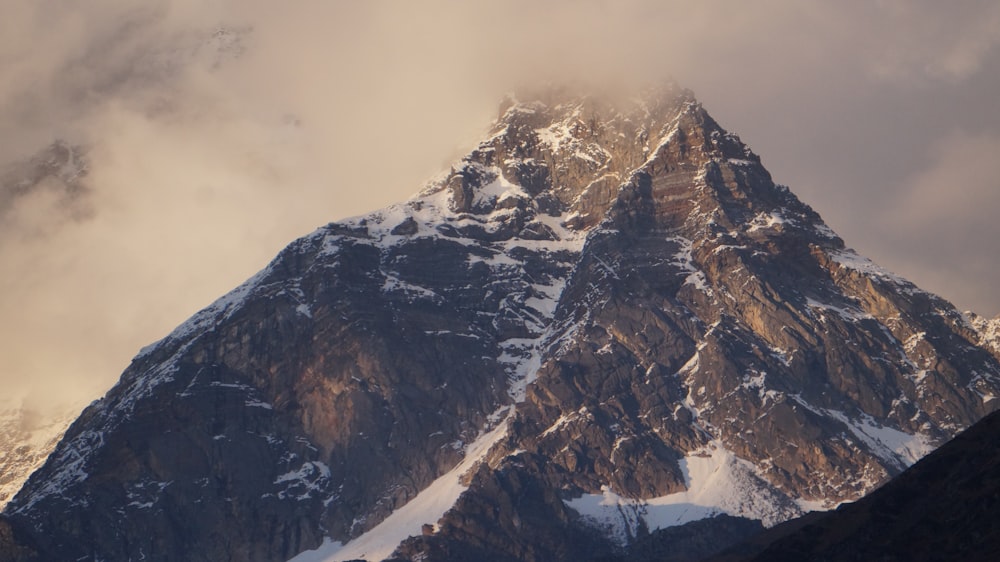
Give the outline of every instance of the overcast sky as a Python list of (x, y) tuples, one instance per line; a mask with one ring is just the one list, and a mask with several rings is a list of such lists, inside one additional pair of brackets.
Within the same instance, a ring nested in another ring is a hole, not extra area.
[(1000, 311), (1000, 220), (1000, 3), (990, 1), (700, 1), (278, 2), (242, 0), (91, 0), (5, 0), (0, 25), (0, 164), (23, 160), (58, 138), (87, 147), (91, 167), (81, 190), (48, 183), (34, 190), (0, 191), (0, 380), (10, 395), (30, 390), (43, 400), (96, 397), (111, 385), (136, 352), (261, 268), (285, 244), (323, 224), (405, 199), (471, 147), (488, 127), (503, 93), (536, 79), (586, 77), (598, 82), (651, 82), (671, 77), (694, 91), (712, 115), (760, 154), (777, 182), (788, 185), (858, 251), (957, 305), (992, 317)]

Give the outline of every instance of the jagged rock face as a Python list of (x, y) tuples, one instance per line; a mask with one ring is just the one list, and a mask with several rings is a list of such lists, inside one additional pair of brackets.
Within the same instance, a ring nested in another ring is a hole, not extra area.
[[(997, 524), (996, 509), (1000, 486), (997, 476), (1000, 468), (1000, 414), (994, 413), (967, 430), (870, 495), (837, 511), (814, 516), (807, 522), (788, 522), (798, 529), (766, 546), (746, 545), (730, 553), (722, 560), (798, 561), (883, 560), (993, 560), (1000, 549), (1000, 529)], [(775, 529), (775, 533), (784, 532), (783, 526)]]
[(647, 532), (727, 513), (772, 525), (810, 508), (855, 499), (994, 408), (1000, 367), (969, 323), (952, 306), (858, 257), (786, 188), (775, 185), (755, 154), (716, 124), (687, 91), (670, 90), (622, 104), (549, 95), (531, 102), (506, 102), (488, 139), (416, 198), (365, 217), (332, 224), (290, 245), (265, 270), (138, 356), (112, 391), (82, 415), (49, 460), (8, 507), (9, 543), (44, 545), (48, 557), (284, 560), (325, 540), (332, 559), (385, 558), (410, 534), (395, 555), (423, 559), (574, 560), (621, 554)]

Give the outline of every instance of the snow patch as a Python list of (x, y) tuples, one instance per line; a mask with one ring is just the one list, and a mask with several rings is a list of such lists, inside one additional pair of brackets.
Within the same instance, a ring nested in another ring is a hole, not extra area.
[(861, 414), (857, 419), (851, 419), (843, 412), (832, 410), (826, 410), (828, 414), (847, 425), (853, 434), (867, 445), (880, 459), (893, 464), (901, 465), (900, 468), (909, 467), (934, 450), (935, 447), (928, 436), (919, 434), (912, 435), (893, 428), (883, 426), (866, 414)]
[(478, 207), (484, 206), (491, 207), (499, 204), (508, 199), (530, 199), (530, 197), (523, 189), (523, 188), (508, 181), (497, 171), (497, 179), (477, 189), (474, 198), (473, 206)]
[(863, 412), (856, 417), (852, 418), (842, 411), (820, 408), (808, 403), (798, 394), (788, 395), (805, 408), (819, 415), (836, 419), (845, 425), (856, 438), (866, 445), (873, 454), (886, 463), (901, 469), (909, 467), (935, 449), (933, 441), (929, 436), (921, 434), (909, 434), (894, 428), (883, 426), (871, 416)]
[(330, 560), (342, 550), (344, 545), (340, 542), (326, 537), (320, 547), (314, 550), (305, 551), (292, 558), (287, 562), (325, 562)]
[(693, 251), (693, 242), (687, 238), (679, 237), (672, 237), (667, 239), (679, 245), (679, 249), (674, 255), (671, 263), (679, 267), (682, 272), (687, 272), (688, 274), (685, 278), (684, 285), (691, 285), (698, 290), (711, 296), (712, 291), (704, 274), (695, 264), (692, 253)]
[(773, 211), (769, 213), (762, 212), (756, 215), (750, 222), (747, 232), (751, 233), (763, 230), (774, 230), (787, 225), (796, 225), (796, 221), (787, 217), (782, 211), (787, 210), (782, 208)]
[(385, 278), (381, 291), (385, 293), (400, 292), (412, 297), (416, 297), (434, 301), (439, 301), (443, 300), (441, 296), (429, 289), (409, 283), (400, 279), (393, 274), (383, 271)]
[(832, 251), (828, 255), (834, 261), (845, 268), (853, 270), (866, 276), (880, 279), (891, 282), (905, 293), (911, 294), (920, 293), (920, 289), (907, 280), (879, 266), (867, 258), (861, 256), (852, 250), (848, 249), (844, 250)]
[(807, 305), (812, 308), (822, 311), (826, 311), (834, 313), (849, 322), (856, 322), (864, 320), (873, 320), (874, 317), (858, 308), (839, 306), (818, 301), (812, 298), (807, 298)]
[(313, 494), (323, 492), (330, 479), (331, 471), (325, 463), (317, 461), (308, 461), (296, 470), (290, 471), (277, 477), (273, 484), (284, 486), (283, 490), (279, 491), (277, 495), (279, 499), (293, 498), (301, 501), (313, 497)]
[(759, 477), (754, 466), (728, 450), (719, 441), (712, 441), (705, 447), (689, 454), (679, 462), (684, 475), (687, 490), (655, 498), (639, 500), (621, 497), (605, 486), (600, 494), (585, 494), (579, 498), (563, 501), (566, 505), (580, 514), (584, 521), (606, 533), (608, 537), (623, 546), (635, 538), (642, 522), (649, 531), (676, 526), (722, 514), (757, 519), (769, 527), (802, 513), (802, 509)]

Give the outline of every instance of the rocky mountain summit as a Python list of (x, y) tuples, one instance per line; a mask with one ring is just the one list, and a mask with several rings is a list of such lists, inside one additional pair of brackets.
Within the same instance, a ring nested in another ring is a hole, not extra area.
[(367, 560), (582, 560), (621, 556), (665, 532), (691, 559), (802, 513), (857, 499), (997, 407), (1000, 365), (970, 321), (950, 305), (856, 254), (787, 188), (775, 184), (755, 153), (716, 123), (688, 91), (669, 87), (632, 99), (573, 96), (557, 90), (505, 102), (486, 140), (411, 200), (359, 218), (332, 223), (289, 245), (261, 272), (138, 355), (109, 394), (86, 410), (0, 518), (0, 553), (10, 559)]

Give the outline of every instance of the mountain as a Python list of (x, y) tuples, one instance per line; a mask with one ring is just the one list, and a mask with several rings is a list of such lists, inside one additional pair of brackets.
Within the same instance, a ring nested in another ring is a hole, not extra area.
[(813, 518), (806, 524), (796, 524), (797, 530), (751, 556), (733, 555), (729, 560), (793, 561), (804, 560), (826, 561), (851, 560), (919, 561), (924, 560), (993, 560), (1000, 551), (1000, 522), (996, 515), (997, 499), (1000, 495), (1000, 482), (997, 478), (1000, 459), (1000, 414), (996, 411), (932, 453), (876, 491), (856, 502)]
[(774, 183), (756, 154), (716, 123), (688, 91), (670, 86), (633, 98), (581, 97), (556, 89), (505, 101), (485, 141), (410, 201), (361, 217), (330, 224), (290, 244), (261, 272), (137, 355), (107, 396), (84, 410), (42, 468), (34, 473), (0, 518), (0, 552), (9, 559), (366, 560), (586, 560), (629, 555), (665, 539), (695, 559), (794, 516), (858, 499), (997, 407), (1000, 362), (980, 344), (980, 333), (951, 305), (857, 255), (787, 188)]
[(24, 406), (20, 401), (7, 399), (0, 404), (0, 511), (10, 501), (33, 471), (40, 467), (56, 445), (69, 425), (79, 412), (81, 408), (60, 408), (54, 413)]

